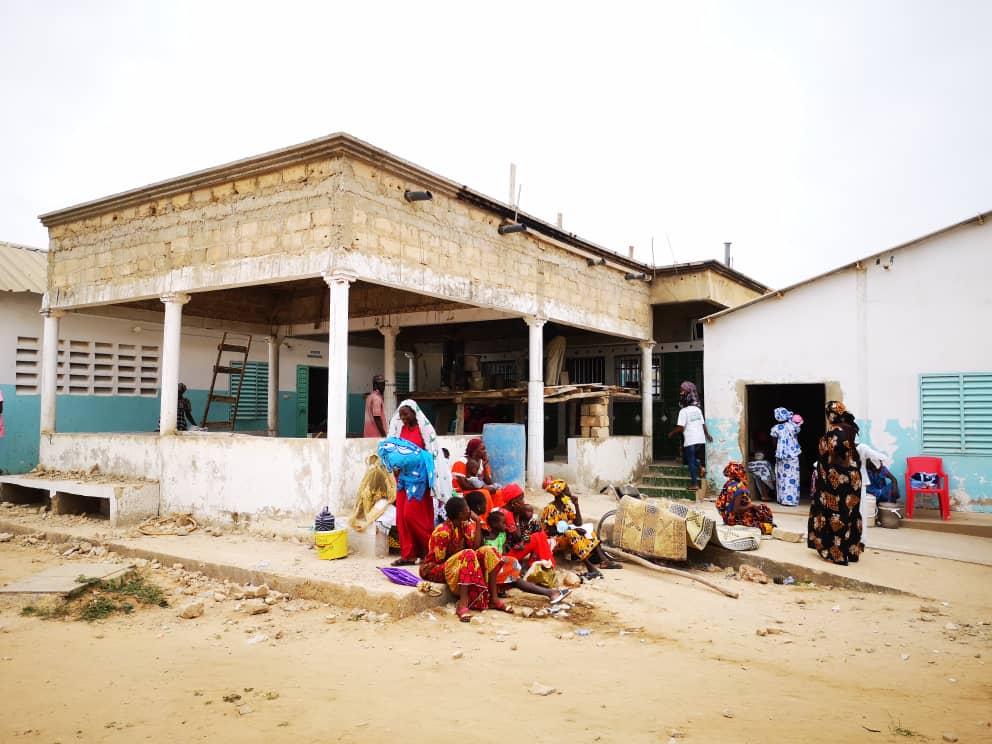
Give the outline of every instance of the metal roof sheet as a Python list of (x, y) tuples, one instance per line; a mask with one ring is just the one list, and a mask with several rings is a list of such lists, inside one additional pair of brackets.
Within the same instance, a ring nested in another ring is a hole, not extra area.
[(4, 242), (0, 242), (0, 291), (27, 292), (42, 294), (46, 291), (47, 279), (47, 252), (40, 249)]

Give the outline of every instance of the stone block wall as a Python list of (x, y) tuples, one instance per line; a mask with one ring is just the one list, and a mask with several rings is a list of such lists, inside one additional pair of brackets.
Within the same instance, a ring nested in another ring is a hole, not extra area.
[(50, 225), (49, 292), (53, 306), (68, 308), (157, 297), (171, 291), (191, 292), (315, 276), (336, 268), (348, 269), (366, 281), (478, 307), (532, 315), (629, 338), (648, 338), (651, 334), (649, 288), (641, 282), (626, 282), (619, 267), (587, 266), (586, 257), (534, 233), (498, 235), (499, 216), (459, 198), (457, 192), (436, 188), (433, 201), (409, 203), (402, 197), (405, 189), (420, 190), (437, 178), (425, 172), (423, 182), (411, 181), (417, 175), (372, 164), (352, 154), (283, 166), (278, 169), (170, 194), (168, 184), (150, 188), (147, 202), (74, 221)]

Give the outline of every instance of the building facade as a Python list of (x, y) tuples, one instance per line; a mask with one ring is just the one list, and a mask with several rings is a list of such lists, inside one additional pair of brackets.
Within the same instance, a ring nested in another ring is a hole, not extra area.
[(985, 214), (708, 318), (706, 322), (705, 415), (716, 442), (708, 448), (709, 476), (719, 486), (721, 470), (729, 460), (751, 459), (756, 451), (774, 454), (774, 443), (767, 435), (774, 422), (771, 410), (782, 405), (804, 416), (802, 471), (804, 488), (817, 455), (816, 444), (824, 430), (823, 403), (840, 399), (856, 415), (860, 428), (860, 439), (893, 458), (890, 468), (904, 490), (907, 456), (930, 455), (941, 457), (950, 479), (952, 510), (992, 512), (992, 347), (987, 329), (992, 323), (992, 297), (983, 269), (992, 257), (992, 215)]

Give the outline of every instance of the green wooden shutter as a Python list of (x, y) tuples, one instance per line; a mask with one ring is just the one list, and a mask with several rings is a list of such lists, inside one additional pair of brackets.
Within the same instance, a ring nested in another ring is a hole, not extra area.
[(992, 373), (968, 373), (964, 374), (921, 374), (920, 391), (921, 449), (926, 452), (954, 454), (972, 454), (985, 455), (992, 454)]
[(963, 375), (962, 388), (963, 410), (963, 448), (965, 453), (992, 455), (992, 373), (988, 374), (971, 374)]
[(306, 437), (308, 430), (309, 392), (309, 368), (305, 365), (297, 365), (296, 376), (296, 435), (300, 437)]
[(961, 376), (956, 374), (937, 375), (937, 374), (921, 376), (921, 443), (923, 451), (957, 453), (962, 451), (962, 419)]
[[(243, 385), (237, 408), (237, 421), (267, 419), (268, 397), (268, 362), (250, 362), (246, 364), (243, 381), (237, 376), (232, 374), (229, 379), (230, 395), (236, 395), (239, 384)], [(232, 362), (231, 366), (239, 367), (241, 362)]]

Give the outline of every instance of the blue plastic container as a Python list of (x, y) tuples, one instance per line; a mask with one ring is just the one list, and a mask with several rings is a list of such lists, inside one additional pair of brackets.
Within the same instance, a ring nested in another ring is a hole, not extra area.
[(505, 485), (516, 483), (523, 488), (525, 481), (526, 444), (525, 424), (488, 423), (483, 426), (483, 438), (489, 457), (493, 477), (496, 482)]

